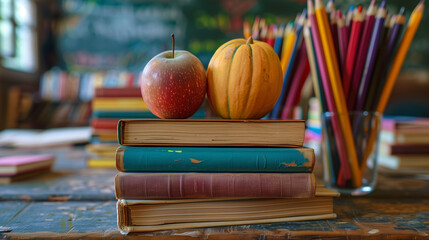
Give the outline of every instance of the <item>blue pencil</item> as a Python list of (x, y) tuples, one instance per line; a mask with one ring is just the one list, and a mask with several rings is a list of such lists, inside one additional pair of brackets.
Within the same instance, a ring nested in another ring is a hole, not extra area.
[(274, 47), (274, 51), (276, 52), (279, 57), (279, 59), (281, 59), (281, 55), (283, 39), (283, 33), (285, 26), (285, 22), (282, 22), (278, 29), (277, 30), (275, 41)]
[(271, 119), (279, 119), (287, 93), (289, 79), (291, 78), (292, 74), (293, 67), (299, 46), (302, 44), (302, 35), (303, 25), (306, 18), (306, 10), (304, 10), (302, 15), (297, 23), (295, 33), (296, 31), (296, 40), (294, 44), (293, 50), (287, 67), (286, 72), (284, 76), (282, 90), (280, 96), (277, 101), (270, 115)]

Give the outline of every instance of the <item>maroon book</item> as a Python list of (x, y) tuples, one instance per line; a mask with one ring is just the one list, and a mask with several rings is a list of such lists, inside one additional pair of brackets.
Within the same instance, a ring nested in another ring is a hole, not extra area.
[(292, 198), (305, 198), (314, 197), (316, 187), (314, 174), (310, 173), (289, 173), (285, 174), (271, 173), (198, 173), (118, 173), (115, 178), (115, 186), (116, 198), (121, 199), (173, 199), (196, 198)]
[(116, 131), (119, 119), (114, 119), (98, 118), (95, 118), (91, 119), (91, 126), (93, 129), (102, 130), (114, 130)]
[(408, 154), (412, 155), (429, 154), (429, 144), (391, 144), (393, 145), (388, 145), (390, 152), (388, 152), (392, 155), (403, 155)]
[(96, 88), (95, 91), (95, 98), (106, 98), (113, 97), (111, 98), (124, 97), (142, 97), (140, 88), (136, 87), (124, 87), (122, 88)]

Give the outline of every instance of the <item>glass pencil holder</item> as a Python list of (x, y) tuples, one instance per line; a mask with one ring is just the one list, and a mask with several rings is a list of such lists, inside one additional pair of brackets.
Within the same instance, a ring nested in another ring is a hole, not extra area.
[(382, 115), (376, 112), (358, 111), (341, 114), (333, 112), (324, 112), (321, 117), (322, 127), (322, 144), (323, 178), (326, 187), (337, 191), (343, 195), (349, 195), (356, 196), (368, 194), (374, 190), (377, 179), (379, 141), (379, 137)]

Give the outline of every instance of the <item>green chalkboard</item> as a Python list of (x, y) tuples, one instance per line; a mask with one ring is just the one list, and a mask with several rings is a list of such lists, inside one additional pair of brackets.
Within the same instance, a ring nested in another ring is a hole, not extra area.
[[(78, 71), (119, 70), (140, 71), (151, 58), (160, 52), (171, 49), (170, 33), (174, 33), (176, 37), (176, 48), (188, 50), (197, 56), (206, 67), (215, 50), (222, 44), (231, 39), (242, 37), (242, 28), (243, 20), (253, 21), (256, 15), (266, 18), (268, 23), (279, 23), (292, 20), (306, 7), (306, 0), (210, 0), (165, 0), (161, 1), (143, 0), (61, 0), (61, 7), (63, 16), (58, 33), (58, 45), (60, 64), (64, 69)], [(427, 41), (429, 33), (425, 28), (429, 22), (426, 14), (414, 41), (405, 64), (405, 68), (428, 68), (429, 56), (429, 42)], [(404, 1), (400, 0), (390, 0), (387, 5), (390, 12), (397, 12), (403, 4), (406, 8), (409, 15), (419, 0)], [(336, 0), (339, 8), (346, 10), (351, 3), (361, 3), (368, 4), (369, 1)]]

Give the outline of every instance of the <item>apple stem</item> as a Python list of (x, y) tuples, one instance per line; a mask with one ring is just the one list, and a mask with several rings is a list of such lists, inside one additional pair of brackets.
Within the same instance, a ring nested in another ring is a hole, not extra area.
[(174, 34), (171, 34), (172, 40), (172, 58), (174, 58), (174, 53), (175, 45), (175, 41)]
[(254, 42), (253, 43), (253, 38), (250, 36), (247, 41), (246, 44), (253, 44)]

